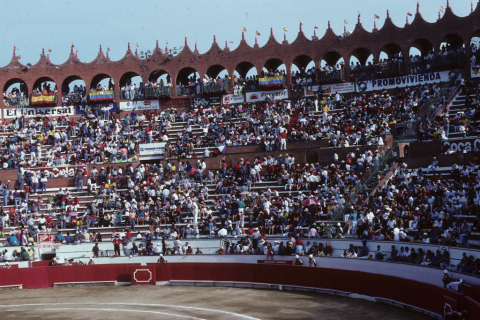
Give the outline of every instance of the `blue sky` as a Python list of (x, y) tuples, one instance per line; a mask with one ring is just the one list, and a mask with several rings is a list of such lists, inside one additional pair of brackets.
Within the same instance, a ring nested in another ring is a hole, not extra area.
[[(96, 58), (100, 43), (104, 50), (109, 46), (111, 50), (109, 54), (112, 61), (123, 58), (129, 41), (133, 51), (138, 41), (140, 51), (153, 50), (157, 39), (163, 50), (168, 39), (170, 48), (183, 45), (187, 34), (190, 48), (198, 39), (198, 48), (201, 53), (209, 50), (215, 34), (220, 47), (224, 47), (226, 41), (234, 41), (228, 45), (232, 49), (239, 45), (243, 26), (247, 29), (245, 36), (247, 41), (253, 45), (255, 38), (255, 30), (259, 31), (258, 43), (261, 47), (267, 41), (271, 26), (277, 39), (281, 40), (284, 34), (283, 28), (288, 28), (287, 39), (290, 43), (296, 38), (299, 28), (299, 20), (303, 22), (304, 33), (309, 39), (313, 34), (314, 25), (318, 25), (317, 36), (322, 36), (330, 19), (332, 29), (338, 34), (343, 33), (344, 19), (348, 20), (347, 30), (353, 30), (359, 10), (361, 14), (361, 22), (367, 30), (373, 29), (374, 13), (380, 16), (376, 23), (379, 28), (383, 25), (388, 8), (393, 22), (399, 26), (404, 26), (407, 11), (415, 14), (417, 0), (392, 1), (380, 0), (337, 0), (333, 1), (319, 0), (278, 1), (253, 0), (233, 1), (229, 0), (219, 1), (184, 0), (180, 1), (147, 0), (141, 1), (107, 0), (59, 1), (49, 0), (42, 2), (35, 0), (3, 2), (2, 11), (0, 50), (0, 66), (8, 65), (13, 53), (13, 46), (16, 45), (23, 64), (36, 63), (43, 48), (51, 48), (50, 59), (53, 63), (59, 64), (67, 60), (72, 42), (78, 50), (78, 56), (81, 61), (89, 62)], [(425, 19), (431, 22), (436, 21), (440, 5), (446, 7), (446, 0), (420, 0), (420, 11)], [(470, 1), (462, 0), (450, 0), (450, 6), (457, 15), (464, 16), (470, 14)], [(474, 0), (474, 8), (478, 1)], [(410, 23), (414, 17), (409, 17)]]

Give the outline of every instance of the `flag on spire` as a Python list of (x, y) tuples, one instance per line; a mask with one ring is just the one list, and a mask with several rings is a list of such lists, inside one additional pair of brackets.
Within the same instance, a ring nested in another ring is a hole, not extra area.
[(379, 16), (375, 14), (374, 15), (374, 19), (379, 19)]
[(76, 48), (76, 52), (78, 52), (78, 48)]
[(439, 10), (443, 13), (445, 10), (443, 6), (442, 7), (441, 5)]
[(300, 19), (300, 25), (303, 25), (302, 21)]
[(110, 51), (110, 49), (111, 48), (107, 47), (107, 51)]
[(348, 21), (346, 20), (344, 20), (344, 24), (348, 24)]
[(246, 32), (247, 31), (245, 27), (243, 27), (243, 31)]
[(283, 30), (286, 32), (288, 32), (288, 31), (284, 26)]
[(169, 43), (167, 39), (166, 43), (168, 46)]
[(15, 57), (18, 59), (21, 59), (21, 55), (19, 55)]
[(256, 35), (258, 36), (262, 35), (257, 31), (256, 30)]
[(408, 10), (407, 12), (407, 16), (413, 16), (412, 13), (411, 14)]
[(318, 26), (314, 25), (314, 29), (319, 29)]
[(48, 52), (52, 52), (52, 49), (50, 48), (48, 48)]
[(139, 45), (137, 41), (136, 43), (136, 47), (139, 47)]

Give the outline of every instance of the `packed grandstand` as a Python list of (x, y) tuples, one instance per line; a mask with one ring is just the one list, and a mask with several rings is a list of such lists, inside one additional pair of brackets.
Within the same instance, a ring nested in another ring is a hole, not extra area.
[[(421, 53), (408, 56), (408, 48), (393, 43), (382, 46), (387, 57), (367, 62), (366, 48), (352, 53), (359, 62), (350, 64), (336, 52), (325, 52), (323, 65), (307, 66), (311, 59), (303, 53), (293, 61), (299, 71), (279, 69), (280, 59), (270, 59), (258, 75), (247, 75), (250, 64), (239, 61), (234, 75), (223, 74), (216, 64), (200, 75), (194, 68), (184, 68), (175, 76), (160, 70), (141, 78), (149, 80), (134, 83), (131, 69), (118, 80), (102, 74), (87, 85), (68, 86), (76, 78), (66, 79), (60, 87), (43, 81), (5, 81), (3, 118), (0, 130), (2, 180), (0, 184), (1, 260), (9, 264), (44, 261), (57, 265), (102, 263), (101, 258), (151, 256), (160, 262), (187, 255), (257, 255), (259, 259), (293, 260), (295, 264), (322, 265), (323, 257), (376, 260), (435, 268), (455, 273), (455, 278), (480, 276), (480, 187), (479, 152), (480, 88), (477, 44), (453, 31), (442, 38), (443, 46), (435, 46), (424, 38), (412, 43)], [(140, 70), (140, 59), (128, 49), (127, 59)], [(163, 52), (156, 46), (156, 56), (168, 57), (168, 48)], [(19, 63), (15, 55), (7, 69)], [(448, 288), (458, 290), (457, 278)], [(100, 49), (98, 61), (106, 58)], [(42, 55), (40, 65), (49, 59)]]

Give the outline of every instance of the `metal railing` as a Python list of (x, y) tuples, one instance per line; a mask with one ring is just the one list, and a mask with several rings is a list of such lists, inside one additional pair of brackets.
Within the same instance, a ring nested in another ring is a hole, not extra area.
[(145, 97), (147, 98), (154, 97), (171, 96), (172, 94), (172, 89), (171, 87), (163, 86), (164, 87), (146, 88), (145, 89)]
[(345, 71), (343, 70), (334, 70), (330, 71), (321, 71), (317, 72), (317, 82), (322, 83), (322, 82), (341, 81), (345, 80)]
[(208, 93), (212, 93), (230, 91), (230, 85), (229, 81), (223, 80), (221, 86), (216, 82), (209, 83), (203, 84), (205, 83), (198, 83), (189, 86), (185, 86), (177, 85), (177, 95), (191, 95)]
[(25, 98), (4, 98), (4, 106), (8, 107), (12, 107), (21, 106), (23, 103), (23, 106), (27, 107), (31, 104), (30, 103), (29, 99)]

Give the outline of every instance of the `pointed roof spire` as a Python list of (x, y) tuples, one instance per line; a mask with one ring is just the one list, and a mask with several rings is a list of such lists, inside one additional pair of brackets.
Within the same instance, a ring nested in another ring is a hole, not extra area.
[(417, 13), (419, 13), (420, 6), (418, 0), (417, 3)]
[(128, 43), (128, 51), (130, 51), (131, 50), (129, 41)]
[(441, 18), (441, 14), (439, 10), (438, 15), (438, 20), (442, 19)]
[(273, 28), (271, 28), (271, 32), (270, 36), (273, 37)]
[(76, 59), (78, 59), (78, 51), (76, 51), (75, 56)]
[(473, 1), (471, 1), (471, 12), (472, 14), (474, 10), (473, 5)]
[(158, 41), (157, 39), (156, 42), (156, 48), (159, 48)]
[(346, 26), (344, 26), (344, 33), (346, 34), (347, 33)]
[(225, 48), (228, 48), (228, 41), (225, 41)]
[(49, 54), (47, 54), (47, 60), (50, 61), (49, 56)]
[(186, 34), (185, 39), (185, 46), (188, 46), (187, 40), (188, 38)]
[(449, 8), (449, 0), (447, 0), (447, 4), (446, 7)]
[(13, 54), (14, 59), (16, 56), (16, 46), (14, 45)]
[(387, 8), (387, 19), (390, 18), (389, 14), (389, 10)]
[[(197, 39), (195, 42), (195, 51), (199, 51), (197, 49)], [(215, 41), (214, 42), (215, 44)]]
[(409, 25), (408, 14), (406, 17), (406, 25)]
[(288, 41), (286, 39), (286, 34), (284, 32), (284, 41)]
[(100, 52), (102, 52), (102, 45), (100, 45)]
[(258, 45), (257, 38), (256, 36), (255, 39), (255, 44)]
[[(45, 55), (44, 50), (44, 48), (42, 48), (42, 55)], [(73, 54), (73, 49), (72, 52)]]
[(302, 30), (302, 23), (300, 20), (300, 30), (299, 28), (300, 32), (304, 32)]
[(71, 50), (72, 55), (73, 53), (73, 51), (74, 45), (72, 41)]
[(358, 23), (360, 24), (361, 23), (360, 18), (361, 16), (359, 11), (358, 14)]
[(375, 19), (374, 22), (374, 30), (377, 30), (376, 23)]
[(168, 46), (166, 46), (165, 49), (165, 54), (168, 55)]
[(213, 38), (214, 42), (215, 44), (216, 42), (216, 38), (215, 34)]
[(316, 29), (314, 27), (314, 37), (316, 37)]
[(331, 29), (331, 25), (329, 20), (328, 23), (328, 29)]
[(138, 49), (136, 48), (135, 52), (135, 56), (139, 57), (138, 56)]

